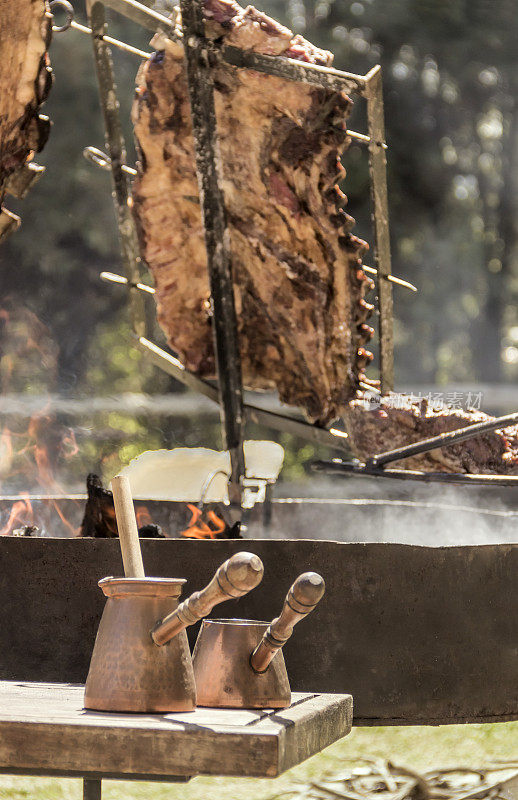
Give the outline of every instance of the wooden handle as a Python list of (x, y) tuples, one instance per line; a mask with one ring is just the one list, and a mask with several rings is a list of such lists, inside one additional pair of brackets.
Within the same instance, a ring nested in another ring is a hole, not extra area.
[(188, 626), (207, 616), (215, 605), (228, 599), (241, 597), (257, 586), (263, 578), (264, 569), (261, 559), (257, 556), (248, 552), (238, 552), (220, 566), (210, 583), (202, 590), (194, 593), (180, 604), (177, 609), (155, 625), (151, 633), (154, 642), (159, 646), (163, 645)]
[(111, 487), (113, 494), (116, 518), (120, 541), (125, 577), (145, 578), (144, 569), (133, 502), (129, 481), (126, 476), (118, 475), (111, 480)]
[(325, 591), (325, 583), (322, 577), (314, 572), (308, 572), (299, 576), (291, 587), (286, 597), (280, 616), (272, 621), (260, 642), (251, 655), (250, 660), (250, 665), (255, 672), (262, 673), (266, 671), (278, 650), (282, 648), (293, 632), (294, 626), (314, 609), (322, 597)]

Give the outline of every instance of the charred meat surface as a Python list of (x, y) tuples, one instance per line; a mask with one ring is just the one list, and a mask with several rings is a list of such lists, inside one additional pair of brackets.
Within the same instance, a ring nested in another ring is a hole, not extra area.
[[(47, 51), (51, 36), (51, 19), (47, 0), (0, 0), (0, 207), (7, 193), (21, 198), (43, 169), (31, 163), (34, 153), (40, 151), (46, 143), (50, 126), (48, 118), (40, 114), (40, 107), (47, 97), (53, 79)], [(18, 217), (4, 208), (0, 208), (0, 238), (16, 229), (20, 221)]]
[[(449, 408), (435, 409), (425, 398), (413, 399), (402, 395), (390, 394), (376, 401), (373, 408), (368, 408), (364, 400), (356, 400), (350, 404), (345, 415), (346, 425), (352, 450), (363, 460), (380, 453), (427, 439), (440, 434), (492, 419), (489, 415), (477, 410)], [(390, 467), (406, 469), (452, 473), (518, 475), (518, 425), (486, 433), (465, 441), (391, 463)]]
[[(346, 174), (339, 159), (348, 144), (345, 124), (353, 103), (347, 95), (219, 63), (214, 69), (216, 113), (219, 133), (220, 169), (228, 221), (244, 383), (250, 389), (278, 389), (281, 401), (302, 407), (311, 420), (323, 424), (335, 419), (355, 395), (365, 367), (373, 356), (365, 349), (372, 332), (366, 321), (373, 308), (363, 298), (372, 283), (362, 270), (361, 257), (368, 245), (350, 233), (354, 221), (342, 208), (347, 199), (336, 185)], [(139, 71), (133, 117), (141, 160), (133, 191), (142, 255), (154, 274), (159, 321), (171, 345), (188, 369), (206, 378), (215, 375), (209, 284), (194, 158), (194, 148), (182, 44), (159, 35), (152, 41), (157, 50)], [(232, 0), (205, 0), (206, 36), (246, 50), (330, 66), (333, 57), (250, 6), (244, 9)]]

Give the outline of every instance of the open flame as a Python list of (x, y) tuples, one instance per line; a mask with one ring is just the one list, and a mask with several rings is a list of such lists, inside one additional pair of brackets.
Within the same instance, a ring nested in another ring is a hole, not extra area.
[(188, 538), (203, 539), (215, 539), (225, 531), (226, 527), (225, 521), (221, 518), (211, 509), (205, 515), (203, 510), (199, 508), (194, 504), (188, 503), (188, 507), (192, 515), (187, 528), (180, 532), (180, 536)]
[(144, 505), (137, 505), (135, 509), (135, 514), (137, 522), (137, 527), (139, 529), (145, 526), (153, 524), (152, 518), (148, 508)]
[(18, 527), (32, 526), (34, 522), (34, 512), (28, 495), (24, 494), (20, 498), (13, 503), (7, 523), (0, 530), (0, 535), (7, 535), (11, 533)]
[[(48, 401), (42, 408), (32, 415), (28, 424), (15, 415), (13, 420), (3, 426), (0, 436), (0, 487), (12, 494), (20, 487), (19, 498), (15, 500), (9, 511), (8, 519), (0, 530), (0, 535), (9, 535), (21, 525), (38, 525), (29, 496), (29, 492), (58, 495), (64, 495), (65, 491), (55, 478), (61, 464), (78, 453), (78, 447), (73, 430), (62, 424), (50, 410), (50, 405)], [(15, 306), (11, 301), (7, 301), (7, 307), (0, 309), (0, 336), (2, 347), (0, 355), (0, 411), (2, 410), (1, 396), (13, 392), (25, 392), (29, 376), (38, 384), (38, 376), (45, 386), (54, 381), (57, 373), (58, 348), (45, 325), (30, 311), (22, 306)], [(65, 516), (60, 504), (52, 498), (41, 500), (56, 513), (70, 536), (76, 536), (78, 531)]]

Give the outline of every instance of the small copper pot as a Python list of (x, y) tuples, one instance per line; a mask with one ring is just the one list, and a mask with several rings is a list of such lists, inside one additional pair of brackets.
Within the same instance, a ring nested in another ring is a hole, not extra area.
[(107, 600), (96, 638), (85, 689), (85, 708), (106, 711), (161, 713), (191, 711), (196, 707), (196, 691), (191, 657), (185, 628), (162, 647), (157, 647), (149, 634), (157, 621), (176, 609), (185, 579), (145, 578), (119, 578), (107, 577), (98, 582)]
[(289, 706), (291, 701), (291, 692), (283, 655), (280, 650), (272, 660), (267, 671), (261, 674), (254, 671), (250, 665), (250, 656), (262, 640), (269, 626), (269, 622), (233, 619), (209, 619), (203, 621), (193, 654), (194, 671), (197, 689), (198, 705), (212, 707), (267, 708), (283, 708)]
[(294, 626), (314, 609), (324, 594), (325, 584), (321, 576), (313, 572), (308, 572), (299, 576), (288, 591), (280, 615), (270, 623), (251, 620), (223, 619), (203, 621), (193, 655), (193, 661), (199, 705), (211, 707), (271, 708), (285, 708), (291, 704), (291, 691), (285, 664), (281, 649), (292, 635)]

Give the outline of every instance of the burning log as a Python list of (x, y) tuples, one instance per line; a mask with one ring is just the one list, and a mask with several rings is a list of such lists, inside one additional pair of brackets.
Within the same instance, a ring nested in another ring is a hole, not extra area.
[(47, 96), (52, 83), (52, 73), (47, 52), (51, 36), (51, 17), (46, 0), (0, 0), (0, 48), (2, 55), (0, 62), (0, 238), (15, 230), (20, 224), (20, 218), (1, 206), (6, 192), (18, 198), (24, 196), (30, 186), (43, 173), (43, 168), (31, 163), (34, 153), (43, 149), (49, 135), (50, 123), (47, 117), (40, 114), (40, 108)]
[[(414, 399), (401, 395), (391, 394), (375, 400), (375, 408), (369, 408), (366, 400), (357, 400), (351, 403), (345, 413), (346, 424), (352, 449), (364, 461), (378, 453), (391, 450), (471, 425), (494, 419), (483, 412), (472, 409), (460, 409), (448, 407), (437, 409), (424, 398)], [(483, 474), (518, 475), (518, 425), (486, 432), (466, 441), (415, 455), (395, 462), (390, 466), (429, 472)]]
[[(285, 82), (280, 78), (218, 62), (214, 69), (216, 114), (219, 134), (220, 164), (230, 240), (244, 384), (253, 389), (278, 389), (282, 401), (302, 407), (310, 419), (323, 424), (335, 419), (355, 395), (372, 355), (365, 348), (373, 332), (366, 322), (373, 309), (363, 298), (373, 284), (362, 269), (361, 257), (368, 245), (350, 233), (354, 221), (342, 208), (347, 199), (335, 184), (346, 175), (339, 158), (349, 142), (345, 124), (353, 103), (344, 92)], [(159, 35), (153, 40), (158, 49), (140, 71), (133, 117), (142, 160), (134, 186), (134, 209), (140, 232), (141, 251), (155, 277), (159, 320), (172, 347), (178, 352), (187, 368), (206, 378), (215, 373), (206, 255), (195, 167), (191, 120), (182, 44)], [(205, 0), (206, 36), (249, 51), (328, 66), (332, 57), (250, 6), (244, 10), (233, 0)]]
[[(84, 515), (79, 534), (80, 537), (110, 538), (118, 538), (118, 533), (112, 492), (104, 488), (101, 480), (97, 475), (90, 473), (87, 478), (87, 487), (88, 497), (85, 507)], [(144, 524), (139, 527), (139, 536), (147, 538), (166, 538), (159, 525), (152, 524), (147, 511), (148, 519), (144, 519)], [(138, 522), (143, 521), (139, 514), (139, 508), (136, 512)]]
[[(79, 537), (110, 538), (118, 538), (118, 533), (112, 492), (104, 488), (101, 479), (91, 472), (87, 478), (87, 491), (88, 495), (82, 523), (79, 532)], [(211, 503), (203, 507), (188, 503), (187, 507), (192, 515), (185, 530), (180, 531), (180, 536), (187, 538), (215, 539), (240, 538), (240, 522), (233, 525), (227, 522), (224, 505)], [(140, 505), (137, 499), (134, 504), (139, 536), (143, 538), (167, 538), (160, 525), (153, 523), (151, 515), (146, 505)]]

